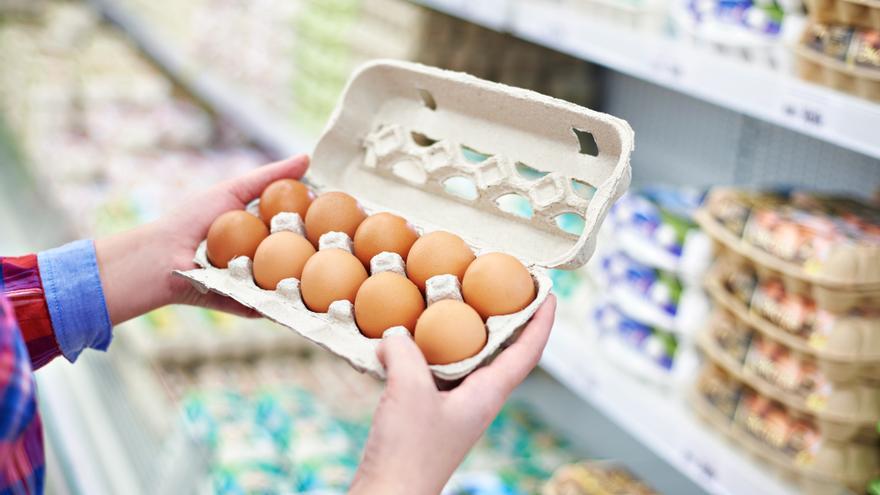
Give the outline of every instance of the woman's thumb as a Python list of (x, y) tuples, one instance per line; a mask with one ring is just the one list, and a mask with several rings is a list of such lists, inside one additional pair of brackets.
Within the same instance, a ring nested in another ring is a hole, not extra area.
[(402, 328), (389, 329), (385, 334), (378, 348), (378, 356), (380, 361), (385, 366), (389, 387), (412, 388), (435, 387), (430, 371), (423, 355), (414, 342), (408, 331)]

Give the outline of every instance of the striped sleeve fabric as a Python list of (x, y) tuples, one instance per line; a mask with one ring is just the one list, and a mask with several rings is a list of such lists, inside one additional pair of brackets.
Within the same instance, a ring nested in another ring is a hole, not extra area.
[(11, 303), (0, 294), (0, 495), (13, 494), (39, 494), (43, 492), (45, 458), (44, 453), (41, 422), (36, 408), (35, 384), (27, 348), (15, 320)]
[(61, 354), (53, 326), (40, 273), (37, 254), (18, 257), (0, 257), (0, 295), (4, 296), (10, 301), (32, 364), (33, 369), (39, 368)]

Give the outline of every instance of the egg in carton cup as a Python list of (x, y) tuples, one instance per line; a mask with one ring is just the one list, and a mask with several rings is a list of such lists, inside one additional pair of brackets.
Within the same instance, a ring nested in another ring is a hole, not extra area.
[[(632, 179), (629, 158), (633, 148), (633, 133), (626, 121), (527, 90), (481, 80), (469, 75), (401, 61), (374, 61), (360, 68), (351, 78), (314, 151), (307, 180), (314, 192), (344, 191), (354, 196), (365, 213), (389, 212), (405, 218), (421, 235), (444, 230), (460, 236), (476, 255), (499, 251), (513, 256), (525, 265), (535, 284), (535, 298), (520, 311), (486, 318), (487, 341), (478, 353), (460, 361), (429, 366), (438, 383), (454, 383), (488, 361), (515, 338), (551, 292), (548, 268), (572, 269), (584, 265), (594, 251), (598, 229), (612, 203), (624, 193)], [(261, 289), (253, 280), (253, 262), (244, 256), (232, 260), (227, 268), (211, 266), (204, 241), (197, 250), (194, 262), (202, 268), (177, 273), (199, 289), (223, 294), (296, 332), (348, 361), (354, 368), (382, 379), (386, 373), (375, 352), (381, 339), (365, 337), (355, 323), (353, 304), (347, 300), (332, 301), (326, 313), (311, 312), (303, 302), (297, 278), (283, 279), (274, 291)], [(425, 284), (429, 306), (445, 299), (461, 299), (460, 282), (454, 275), (434, 277)], [(369, 261), (373, 271), (405, 272), (403, 259), (391, 253), (380, 253)], [(339, 232), (321, 235), (318, 252), (328, 249), (350, 250), (350, 237)], [(501, 209), (498, 199), (513, 193), (528, 203), (532, 214), (523, 216)], [(302, 221), (291, 214), (271, 219), (272, 229), (302, 232)], [(573, 217), (584, 225), (578, 235), (562, 228)], [(468, 186), (456, 189), (449, 186), (456, 182)], [(255, 202), (248, 209), (255, 213), (260, 207)], [(526, 178), (519, 170), (534, 172)], [(402, 326), (387, 331), (407, 331)]]

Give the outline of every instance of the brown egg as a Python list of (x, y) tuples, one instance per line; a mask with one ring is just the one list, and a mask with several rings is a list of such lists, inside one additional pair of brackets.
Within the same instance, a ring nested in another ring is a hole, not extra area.
[(320, 237), (325, 233), (333, 231), (346, 233), (352, 240), (358, 227), (366, 216), (355, 198), (343, 192), (328, 192), (321, 195), (313, 201), (306, 214), (304, 220), (307, 237), (312, 244), (317, 247)]
[(361, 286), (357, 293), (354, 305), (356, 322), (361, 332), (369, 338), (381, 338), (384, 331), (395, 326), (404, 326), (413, 334), (418, 319), (425, 307), (425, 303), (421, 293), (415, 285), (408, 278), (393, 272), (382, 272), (368, 278)]
[(443, 274), (453, 274), (461, 281), (468, 266), (474, 260), (475, 256), (472, 251), (460, 237), (444, 231), (436, 231), (420, 237), (412, 246), (406, 260), (406, 269), (408, 277), (424, 292), (427, 280), (433, 276)]
[(268, 228), (257, 217), (242, 210), (235, 210), (224, 213), (215, 219), (209, 229), (207, 236), (207, 257), (212, 265), (219, 268), (227, 268), (228, 262), (237, 256), (246, 256), (252, 259), (258, 246), (269, 234)]
[(468, 305), (460, 301), (447, 299), (439, 301), (431, 305), (423, 312), (416, 325), (414, 341), (421, 350), (429, 364), (447, 364), (459, 361), (477, 354), (485, 345), (487, 341), (487, 332), (483, 322), (478, 313)]
[(303, 268), (300, 287), (302, 297), (305, 304), (310, 310), (321, 313), (327, 312), (331, 303), (340, 300), (347, 300), (354, 303), (357, 292), (361, 285), (367, 278), (367, 273), (362, 264), (353, 254), (341, 249), (326, 249), (318, 252), (309, 259)]
[(475, 309), (483, 319), (493, 316), (513, 313), (522, 310), (536, 298), (536, 290), (534, 282), (530, 274), (524, 265), (514, 257), (503, 253), (489, 253), (480, 256), (468, 267), (462, 282), (462, 294), (464, 301)]
[(260, 216), (266, 225), (270, 225), (272, 219), (277, 213), (284, 212), (298, 213), (303, 220), (312, 201), (311, 191), (303, 184), (295, 179), (280, 179), (268, 185), (261, 194), (259, 206)]
[(393, 252), (399, 254), (402, 258), (406, 259), (411, 247), (418, 237), (417, 233), (407, 224), (406, 220), (399, 216), (383, 212), (370, 216), (360, 224), (353, 238), (354, 253), (369, 270), (371, 259), (377, 254), (384, 252)]
[(260, 287), (267, 290), (275, 290), (280, 281), (287, 278), (301, 278), (304, 265), (311, 256), (315, 254), (315, 249), (304, 237), (292, 232), (283, 231), (270, 235), (262, 241), (255, 253), (253, 260), (253, 274), (256, 284)]

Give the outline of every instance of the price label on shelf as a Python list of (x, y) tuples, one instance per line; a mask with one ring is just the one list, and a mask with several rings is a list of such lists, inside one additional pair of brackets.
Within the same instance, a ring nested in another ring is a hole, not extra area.
[(834, 113), (832, 106), (819, 95), (815, 95), (789, 88), (784, 88), (781, 94), (778, 110), (781, 114), (782, 119), (797, 128), (818, 131), (831, 127)]
[(678, 51), (678, 50), (665, 47), (659, 49), (648, 55), (646, 62), (647, 67), (654, 79), (678, 88), (687, 83), (690, 73), (690, 65), (689, 58)]
[(701, 482), (702, 486), (711, 486), (716, 487), (715, 493), (724, 493), (719, 480), (719, 473), (718, 468), (714, 460), (709, 456), (695, 449), (690, 448), (686, 448), (682, 453), (682, 457), (693, 473)]

